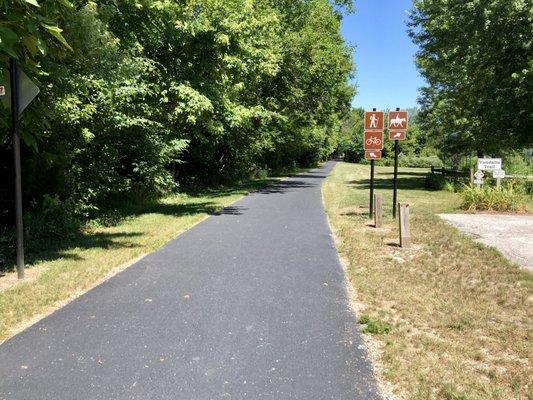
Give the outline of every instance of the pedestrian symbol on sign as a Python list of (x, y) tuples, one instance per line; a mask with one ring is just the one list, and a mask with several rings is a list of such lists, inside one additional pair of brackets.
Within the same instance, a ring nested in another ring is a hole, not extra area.
[(384, 113), (379, 111), (373, 111), (371, 112), (365, 112), (364, 127), (365, 130), (380, 131), (382, 131), (384, 127)]
[(371, 123), (370, 124), (370, 128), (377, 128), (377, 123), (379, 120), (378, 116), (377, 118), (376, 115), (377, 114), (372, 114), (370, 118)]

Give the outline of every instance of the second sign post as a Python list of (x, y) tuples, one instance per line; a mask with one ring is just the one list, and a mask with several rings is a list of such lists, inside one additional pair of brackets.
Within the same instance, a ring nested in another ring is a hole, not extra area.
[(399, 140), (406, 140), (406, 133), (408, 125), (408, 114), (406, 111), (402, 111), (398, 108), (393, 112), (389, 112), (389, 139), (394, 141), (394, 169), (393, 192), (393, 208), (392, 213), (394, 218), (396, 217), (397, 203), (398, 175), (399, 149)]

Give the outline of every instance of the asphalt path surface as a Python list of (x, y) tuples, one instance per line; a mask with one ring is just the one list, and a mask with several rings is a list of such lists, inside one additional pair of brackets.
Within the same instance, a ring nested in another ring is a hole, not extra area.
[(253, 193), (204, 221), (158, 250), (0, 346), (0, 399), (103, 399), (337, 399), (378, 400), (374, 380), (346, 294), (344, 274), (336, 253), (322, 203), (321, 184), (334, 165), (331, 161), (323, 167)]

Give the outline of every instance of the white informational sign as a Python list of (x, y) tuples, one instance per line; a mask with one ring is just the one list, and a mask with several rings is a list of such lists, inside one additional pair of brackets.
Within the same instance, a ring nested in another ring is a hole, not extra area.
[(479, 158), (478, 161), (478, 170), (501, 170), (502, 165), (502, 161), (501, 158)]
[(493, 170), (493, 178), (497, 179), (501, 179), (505, 178), (505, 171), (500, 169), (496, 170)]
[(5, 86), (1, 85), (0, 86), (0, 96), (5, 96)]
[(479, 170), (474, 174), (474, 176), (475, 178), (479, 180), (480, 180), (485, 176), (483, 172)]
[(482, 180), (484, 179), (475, 179), (474, 182), (476, 185), (482, 185), (484, 181)]

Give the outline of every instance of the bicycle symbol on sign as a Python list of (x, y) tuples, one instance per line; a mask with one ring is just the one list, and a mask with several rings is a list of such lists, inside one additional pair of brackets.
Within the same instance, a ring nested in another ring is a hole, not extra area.
[(365, 141), (366, 145), (381, 145), (382, 141), (382, 140), (375, 136), (372, 136)]

